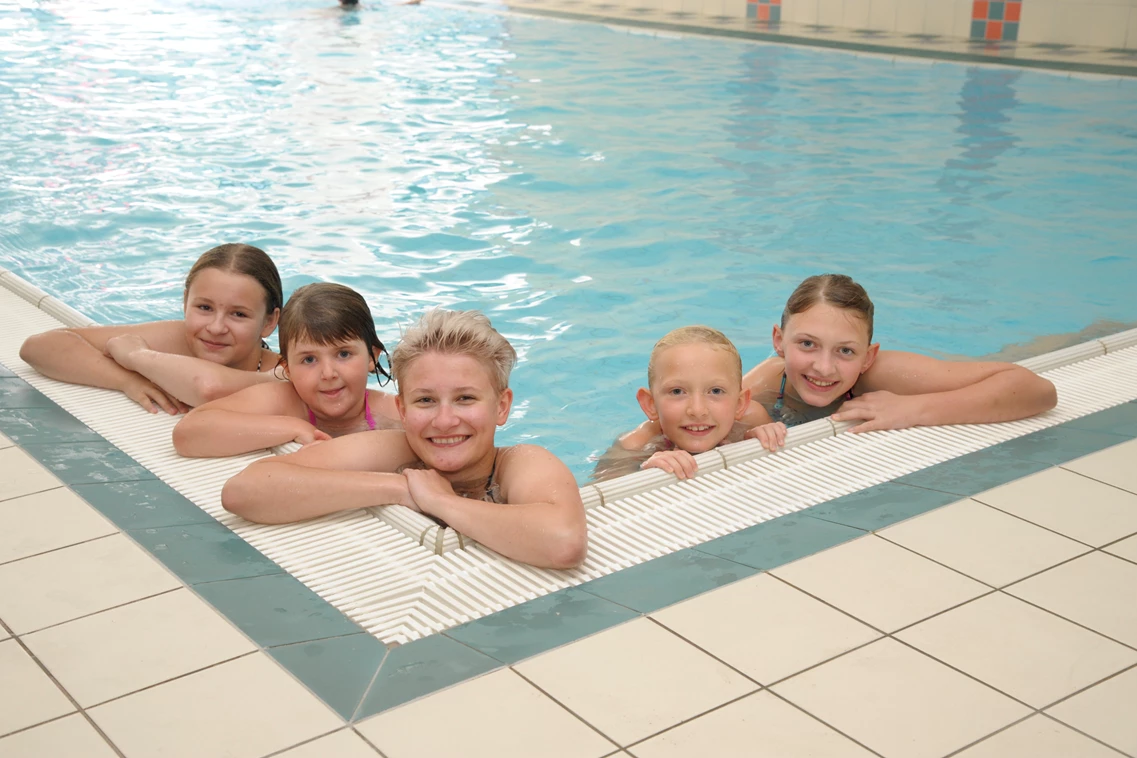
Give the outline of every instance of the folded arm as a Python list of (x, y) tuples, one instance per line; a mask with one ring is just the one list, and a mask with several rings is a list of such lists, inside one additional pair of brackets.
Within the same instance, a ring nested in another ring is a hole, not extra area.
[(205, 404), (191, 411), (176, 426), (173, 433), (174, 447), (181, 455), (189, 457), (220, 457), (236, 455), (272, 447), (294, 441), (305, 444), (330, 438), (304, 418), (304, 406), (290, 383), (274, 382), (246, 388), (228, 396)]
[(389, 504), (414, 505), (408, 494), (405, 476), (390, 472), (417, 459), (407, 446), (404, 432), (372, 431), (342, 437), (305, 448), (290, 455), (269, 457), (255, 462), (227, 482), (222, 491), (222, 504), (228, 510), (250, 521), (261, 523), (291, 523), (350, 509)]

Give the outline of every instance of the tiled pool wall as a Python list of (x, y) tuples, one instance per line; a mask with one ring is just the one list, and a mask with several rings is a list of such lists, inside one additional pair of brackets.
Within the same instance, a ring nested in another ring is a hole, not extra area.
[(724, 585), (782, 565), (969, 496), (1137, 437), (1137, 402), (1131, 402), (939, 464), (888, 482), (539, 598), (408, 644), (389, 648), (296, 579), (6, 368), (0, 365), (0, 431), (51, 472), (173, 572), (346, 720), (358, 720), (481, 674), (511, 664)]
[(607, 8), (647, 9), (676, 14), (751, 18), (773, 25), (786, 23), (905, 34), (1061, 45), (1074, 45), (1129, 50), (1137, 50), (1137, 2), (1132, 0), (929, 0), (604, 0)]

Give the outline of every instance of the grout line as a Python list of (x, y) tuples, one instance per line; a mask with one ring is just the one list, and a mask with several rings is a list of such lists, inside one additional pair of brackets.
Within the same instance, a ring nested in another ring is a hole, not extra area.
[(1003, 590), (999, 591), (1013, 598), (1052, 615), (1065, 621), (1132, 650), (1137, 650), (1137, 645), (1127, 643), (1117, 639), (1087, 625), (1065, 616), (1057, 612), (1026, 599), (1017, 596)]
[[(45, 550), (27, 555), (7, 561), (0, 561), (0, 567), (7, 566), (17, 563), (24, 560), (51, 554), (57, 552), (81, 545), (87, 544), (121, 534), (123, 533), (117, 530), (110, 533)], [(115, 525), (111, 524), (112, 528)]]
[(386, 758), (386, 755), (354, 725), (349, 725), (349, 728), (362, 740), (369, 746), (382, 758)]
[(748, 692), (744, 694), (726, 701), (705, 711), (696, 714), (642, 738), (628, 744), (624, 747), (629, 749), (633, 747), (638, 746), (663, 734), (677, 729), (689, 723), (755, 695), (763, 691), (761, 687), (760, 689)]
[[(1057, 466), (1063, 470), (1077, 475), (1086, 479), (1109, 487), (1113, 489), (1118, 490), (1127, 494), (1137, 496), (1137, 493), (1125, 488), (1096, 478), (1066, 467), (1065, 463)], [(1071, 459), (1068, 463), (1078, 459)]]
[(213, 663), (166, 679), (96, 703), (87, 707), (93, 709), (163, 685), (173, 681), (179, 680), (193, 675), (248, 656), (258, 654), (261, 650), (251, 650)]
[(95, 611), (37, 628), (33, 630), (26, 631), (12, 636), (26, 636), (67, 624), (71, 622), (86, 618), (112, 610), (120, 608), (177, 591), (184, 588), (184, 585), (151, 594), (111, 606)]
[(698, 650), (723, 665), (730, 669), (755, 685), (760, 690), (765, 687), (763, 684), (741, 670), (726, 661), (668, 627), (658, 620), (651, 616), (645, 616), (644, 618), (685, 643)]
[(36, 728), (48, 724), (73, 716), (81, 712), (78, 710), (57, 716), (22, 727), (13, 730), (9, 732), (0, 733), (0, 741), (10, 736), (16, 735)]
[(998, 589), (998, 587), (988, 582), (969, 575), (958, 569), (929, 556), (923, 554), (914, 549), (890, 539), (874, 531), (873, 535), (892, 545), (902, 549), (914, 555), (931, 562), (954, 573), (983, 585), (991, 589)]
[(967, 672), (948, 662), (943, 660), (924, 650), (900, 638), (890, 637), (895, 641), (907, 647), (911, 650), (929, 659), (954, 671), (977, 683), (1002, 695), (1029, 709), (1032, 714), (1041, 710), (1021, 699), (1002, 690), (992, 684), (981, 679), (974, 675)]
[(1085, 546), (1091, 549), (1096, 549), (1096, 546), (1074, 537), (1033, 521), (1023, 516), (979, 499), (979, 497), (986, 493), (979, 493), (971, 498), (971, 499), (982, 505), (1046, 531)]
[(1109, 749), (1114, 751), (1120, 755), (1130, 758), (1132, 754), (1126, 753), (1106, 743), (1099, 738), (1063, 721), (1048, 713), (1043, 712), (1038, 715), (1048, 719)]
[(871, 748), (867, 745), (822, 719), (818, 716), (806, 710), (801, 706), (788, 699), (779, 693), (767, 688), (767, 690), (770, 694), (815, 720), (860, 746), (874, 755), (884, 758), (882, 754)]
[(582, 716), (556, 697), (519, 671), (514, 667), (510, 665), (509, 670), (516, 674), (544, 695), (605, 739), (617, 746), (617, 752), (624, 747), (618, 742)]
[[(62, 488), (68, 486), (56, 478), (57, 485), (34, 491), (21, 494), (6, 498), (0, 499), (0, 504), (8, 503), (13, 500)], [(15, 448), (3, 448), (6, 449), (17, 449), (23, 452), (25, 451), (17, 445)], [(55, 478), (53, 473), (48, 471), (49, 475)], [(35, 461), (37, 465), (43, 466), (38, 461)]]
[(963, 746), (947, 754), (942, 758), (951, 758), (980, 743), (987, 741), (987, 740), (1024, 722), (1029, 719), (1041, 715), (1037, 712), (1031, 712), (1022, 717), (1011, 722), (1000, 728)]
[(125, 758), (123, 753), (71, 694), (59, 681), (46, 665), (33, 653), (23, 640), (15, 638), (17, 642), (23, 650), (40, 668), (58, 689), (72, 704), (75, 708), (95, 731), (120, 758)]
[[(392, 649), (390, 645), (386, 645), (387, 651), (377, 666), (371, 680), (364, 689), (357, 704), (350, 717), (346, 719), (348, 724), (354, 726), (360, 717), (360, 711), (378, 680), (381, 671), (386, 663)], [(435, 693), (440, 690), (434, 690)]]
[(1134, 663), (1096, 681), (1064, 696), (1038, 709), (1040, 712), (1054, 707), (1083, 693), (1107, 681), (1115, 678), (1131, 671), (1137, 670), (1137, 663)]
[(323, 733), (317, 735), (262, 756), (259, 758), (273, 758), (298, 747), (304, 746), (323, 738), (340, 732), (349, 730), (351, 727), (339, 727), (339, 728)]

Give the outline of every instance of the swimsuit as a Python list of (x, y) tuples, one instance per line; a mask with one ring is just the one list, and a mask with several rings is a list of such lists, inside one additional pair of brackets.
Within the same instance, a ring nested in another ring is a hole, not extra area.
[[(830, 415), (821, 409), (815, 418), (809, 418), (811, 414), (807, 411), (802, 411), (784, 407), (785, 391), (787, 376), (784, 371), (783, 373), (778, 394), (772, 407), (767, 409), (772, 421), (781, 422), (789, 426), (793, 426)], [(854, 398), (851, 388), (839, 402), (843, 403)]]
[[(369, 393), (365, 394), (364, 407), (364, 414), (369, 430), (376, 430), (376, 423), (370, 410), (368, 401)], [(308, 420), (314, 427), (317, 426), (317, 420), (313, 411), (309, 408), (307, 408)]]

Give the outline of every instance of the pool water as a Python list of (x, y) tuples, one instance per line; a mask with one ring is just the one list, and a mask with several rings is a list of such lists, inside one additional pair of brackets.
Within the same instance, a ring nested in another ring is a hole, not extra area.
[(220, 241), (244, 241), (266, 248), (280, 265), (286, 290), (319, 279), (346, 283), (366, 294), (387, 344), (428, 305), (484, 309), (522, 355), (512, 381), (518, 401), (502, 442), (535, 441), (557, 452), (583, 481), (596, 454), (643, 417), (634, 401), (653, 342), (674, 326), (704, 322), (735, 339), (748, 366), (769, 355), (769, 331), (791, 289), (807, 274), (849, 272), (866, 286), (877, 304), (877, 335), (884, 346), (943, 356), (980, 356), (1101, 325), (1136, 321), (1137, 81), (897, 59), (697, 37), (660, 37), (597, 26), (430, 7), (371, 7), (345, 14), (325, 0), (269, 3), (172, 0), (147, 6), (106, 0), (0, 2), (0, 263), (102, 322), (178, 317), (183, 276), (197, 255)]

